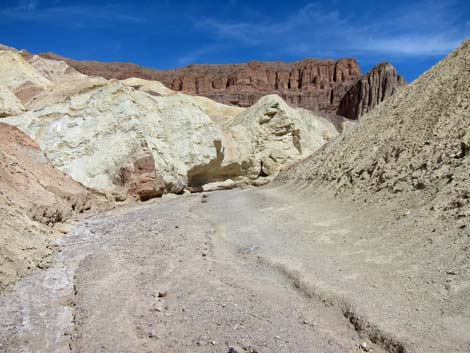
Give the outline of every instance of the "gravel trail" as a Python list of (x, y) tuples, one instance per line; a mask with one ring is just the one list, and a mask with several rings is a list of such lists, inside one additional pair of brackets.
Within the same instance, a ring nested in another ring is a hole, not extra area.
[[(34, 273), (0, 296), (0, 352), (227, 352), (233, 346), (232, 352), (381, 352), (470, 352), (470, 335), (469, 304), (465, 302), (467, 277), (463, 266), (450, 275), (443, 258), (434, 257), (435, 246), (430, 245), (415, 249), (415, 241), (405, 244), (405, 238), (412, 236), (414, 220), (410, 217), (401, 222), (398, 230), (395, 216), (391, 210), (389, 215), (367, 214), (362, 210), (353, 211), (323, 195), (304, 196), (303, 191), (277, 187), (212, 193), (161, 199), (142, 204), (123, 207), (82, 221), (67, 235), (60, 240), (60, 251), (52, 268)], [(435, 272), (431, 280), (426, 277), (432, 268)], [(398, 231), (410, 231), (400, 237)], [(441, 246), (440, 252), (445, 255), (446, 248)]]

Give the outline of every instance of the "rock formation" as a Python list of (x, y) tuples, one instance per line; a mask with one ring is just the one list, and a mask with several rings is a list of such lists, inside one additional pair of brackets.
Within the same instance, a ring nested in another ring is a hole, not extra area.
[[(341, 130), (342, 118), (332, 121), (303, 109), (292, 108), (277, 95), (265, 96), (249, 109), (222, 104), (205, 97), (189, 95), (171, 90), (159, 82), (132, 77), (120, 81), (88, 76), (76, 71), (63, 61), (52, 60), (30, 55), (27, 61), (16, 52), (3, 51), (9, 71), (0, 72), (0, 78), (14, 89), (17, 81), (40, 87), (18, 110), (4, 113), (4, 122), (17, 126), (38, 142), (54, 166), (88, 187), (112, 193), (117, 200), (123, 200), (129, 195), (140, 200), (161, 196), (164, 191), (178, 193), (187, 188), (206, 190), (231, 187), (240, 184), (258, 184), (268, 182), (280, 171), (294, 162), (304, 158), (338, 134), (336, 126)], [(307, 74), (298, 67), (299, 77), (290, 75), (299, 87), (311, 79), (310, 74), (327, 75), (331, 84), (351, 79), (351, 63), (343, 62), (312, 61)], [(271, 76), (260, 71), (265, 69), (261, 63), (250, 63), (247, 67), (262, 76)], [(246, 84), (243, 72), (229, 77), (237, 84)], [(279, 80), (278, 84), (288, 87), (292, 83)], [(266, 81), (256, 83), (268, 87), (270, 80)], [(277, 63), (281, 70), (287, 65)], [(10, 92), (5, 88), (5, 96)]]
[(47, 225), (51, 226), (58, 222), (63, 222), (75, 214), (94, 208), (100, 207), (106, 204), (105, 198), (87, 189), (58, 170), (54, 169), (37, 144), (16, 128), (7, 124), (0, 123), (0, 271), (0, 292), (8, 284), (29, 272), (36, 267), (43, 267), (47, 265), (53, 252), (51, 230)]
[(222, 104), (202, 96), (192, 96), (177, 92), (169, 89), (161, 83), (157, 81), (150, 81), (133, 77), (120, 81), (125, 85), (139, 91), (147, 93), (153, 96), (161, 96), (176, 95), (189, 104), (197, 106), (201, 109), (214, 120), (223, 120), (234, 116), (245, 110), (240, 107), (233, 106)]
[(157, 81), (152, 81), (134, 77), (131, 77), (120, 81), (123, 83), (123, 84), (136, 90), (142, 91), (152, 95), (157, 96), (168, 95), (174, 93), (174, 91), (168, 88), (161, 83)]
[(310, 59), (289, 64), (277, 62), (267, 63), (253, 61), (247, 64), (233, 65), (194, 65), (178, 70), (168, 71), (158, 79), (174, 90), (186, 92), (190, 94), (203, 95), (222, 103), (247, 107), (252, 105), (263, 96), (274, 93), (280, 95), (288, 104), (312, 110), (332, 113), (336, 112), (340, 99), (348, 89), (360, 76), (360, 70), (354, 59), (328, 60), (318, 60)]
[(205, 96), (222, 103), (246, 107), (253, 105), (262, 96), (270, 94), (278, 94), (288, 103), (295, 106), (321, 112), (336, 113), (341, 99), (348, 90), (361, 76), (360, 68), (354, 59), (329, 60), (309, 59), (292, 63), (274, 62), (261, 62), (255, 61), (245, 64), (205, 65), (192, 65), (179, 69), (163, 71), (144, 68), (134, 64), (122, 63), (107, 63), (80, 61), (65, 58), (52, 53), (38, 54), (44, 58), (64, 61), (78, 71), (91, 76), (100, 76), (110, 79), (125, 79), (133, 77), (162, 82), (165, 86), (175, 91), (181, 91), (189, 94)]
[[(183, 68), (170, 70), (155, 70), (128, 63), (106, 63), (90, 61), (81, 61), (65, 58), (53, 53), (38, 54), (44, 58), (66, 62), (78, 71), (91, 76), (101, 76), (108, 79), (141, 79), (161, 82), (168, 88), (174, 91), (180, 91), (192, 95), (204, 96), (224, 104), (245, 107), (251, 106), (263, 96), (271, 94), (278, 94), (290, 105), (328, 114), (335, 114), (352, 119), (356, 119), (373, 108), (379, 103), (406, 84), (404, 80), (389, 63), (382, 63), (373, 68), (370, 72), (363, 76), (355, 59), (326, 60), (308, 59), (292, 63), (278, 62), (262, 62), (254, 61), (244, 64), (198, 65), (191, 65)], [(31, 54), (24, 52), (25, 57), (30, 58)]]
[[(286, 166), (307, 156), (338, 133), (333, 123), (306, 110), (290, 108), (279, 96), (267, 96), (246, 111), (242, 108), (223, 105), (204, 97), (198, 97), (177, 93), (161, 96), (142, 91), (143, 85), (128, 87), (118, 80), (90, 79), (72, 82), (79, 83), (74, 89), (65, 81), (41, 93), (31, 105), (36, 108), (18, 116), (2, 119), (8, 123), (19, 127), (38, 142), (56, 167), (87, 186), (106, 191), (114, 191), (117, 198), (122, 199), (125, 192), (142, 200), (161, 195), (165, 189), (170, 192), (181, 192), (186, 186), (201, 186), (206, 183), (221, 182), (231, 178), (236, 182), (250, 183), (261, 177), (269, 177), (265, 181), (269, 180)], [(72, 95), (63, 95), (64, 91)]]
[(259, 179), (257, 183), (269, 181), (282, 170), (294, 163), (307, 157), (331, 139), (337, 136), (338, 132), (332, 123), (325, 118), (320, 117), (307, 110), (299, 108), (292, 108), (277, 95), (269, 95), (262, 98), (250, 108), (226, 122), (223, 154), (224, 158), (220, 168), (217, 173), (231, 178), (244, 177), (253, 180)]
[(46, 88), (50, 86), (51, 82), (33, 67), (17, 52), (9, 50), (0, 50), (0, 85), (4, 86), (14, 93), (24, 104)]
[(0, 118), (8, 116), (20, 114), (20, 113), (25, 111), (25, 107), (23, 105), (15, 95), (8, 89), (4, 86), (0, 84)]
[(370, 111), (374, 108), (381, 102), (395, 93), (400, 88), (406, 85), (405, 80), (399, 75), (394, 67), (389, 63), (385, 62), (379, 64), (372, 69), (365, 75), (342, 97), (337, 113), (340, 115), (350, 119), (356, 119)]
[(63, 80), (75, 80), (80, 79), (86, 77), (86, 75), (80, 73), (71, 67), (63, 61), (51, 60), (46, 59), (41, 57), (37, 55), (35, 55), (28, 59), (28, 63), (39, 73), (50, 81), (57, 82)]
[[(64, 100), (33, 112), (29, 112), (17, 117), (4, 119), (8, 123), (17, 125), (38, 141), (54, 165), (85, 185), (102, 190), (114, 190), (120, 193), (129, 181), (129, 171), (143, 164), (147, 180), (152, 172), (148, 170), (153, 161), (153, 183), (154, 191), (148, 191), (156, 195), (162, 188), (160, 175), (164, 178), (167, 188), (172, 191), (180, 191), (187, 183), (187, 174), (190, 169), (208, 164), (217, 156), (213, 141), (219, 139), (218, 130), (210, 118), (197, 107), (186, 103), (177, 96), (163, 97), (156, 97), (128, 88), (116, 80), (98, 85), (92, 81), (90, 87)], [(143, 163), (142, 156), (146, 156)]]
[(421, 199), (426, 208), (442, 215), (453, 215), (459, 218), (470, 216), (470, 186), (468, 182), (470, 154), (470, 42), (467, 40), (455, 51), (420, 77), (410, 85), (400, 90), (369, 113), (362, 117), (358, 125), (311, 157), (279, 176), (278, 181), (306, 182), (316, 185), (325, 185), (340, 193), (348, 193), (368, 195), (381, 195), (385, 197), (408, 197), (414, 200)]

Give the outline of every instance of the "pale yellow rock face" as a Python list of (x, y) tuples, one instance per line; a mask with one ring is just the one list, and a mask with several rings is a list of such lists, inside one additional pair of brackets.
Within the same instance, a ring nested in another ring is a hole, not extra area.
[(246, 108), (239, 107), (235, 106), (231, 106), (220, 103), (205, 97), (199, 96), (193, 96), (180, 93), (175, 94), (180, 97), (189, 103), (197, 106), (207, 114), (215, 122), (219, 125), (223, 125), (236, 116), (246, 110)]
[(168, 88), (161, 83), (157, 81), (152, 81), (133, 77), (126, 79), (120, 81), (126, 86), (130, 87), (136, 90), (158, 96), (162, 95), (163, 96), (175, 93), (174, 91)]
[(234, 117), (245, 110), (244, 108), (222, 104), (205, 97), (189, 95), (171, 90), (158, 81), (153, 81), (137, 78), (129, 78), (120, 81), (125, 85), (134, 89), (135, 90), (147, 93), (154, 96), (165, 96), (174, 95), (178, 96), (181, 101), (185, 101), (189, 104), (193, 104), (197, 106), (201, 109), (216, 122), (222, 122)]
[(0, 119), (7, 116), (11, 116), (19, 114), (25, 111), (26, 109), (16, 96), (8, 89), (4, 86), (0, 84)]
[(40, 73), (18, 53), (10, 50), (2, 50), (0, 53), (0, 84), (6, 87), (19, 97), (23, 104), (33, 97), (38, 93), (51, 85), (50, 81)]
[[(22, 105), (11, 93), (5, 105), (13, 111), (4, 115), (22, 114), (5, 118), (5, 122), (17, 126), (39, 143), (53, 165), (85, 185), (100, 190), (110, 190), (121, 192), (124, 187), (122, 171), (136, 156), (152, 154), (158, 174), (162, 176), (168, 191), (179, 192), (189, 185), (198, 187), (207, 184), (226, 186), (225, 181), (230, 179), (229, 184), (246, 183), (257, 185), (266, 183), (289, 165), (308, 156), (338, 133), (331, 122), (308, 111), (289, 107), (278, 95), (265, 96), (250, 109), (223, 105), (207, 98), (172, 92), (159, 82), (132, 78), (120, 81), (82, 75), (63, 62), (43, 59), (35, 55), (27, 62), (17, 53), (10, 51), (0, 51), (0, 81), (16, 89), (27, 88), (25, 96), (31, 98)], [(29, 110), (23, 114), (24, 107)], [(5, 98), (9, 91), (5, 89)]]
[(77, 95), (102, 87), (108, 83), (106, 79), (99, 77), (91, 77), (86, 76), (70, 80), (60, 80), (50, 87), (40, 93), (31, 100), (25, 104), (28, 110), (38, 110), (67, 100), (71, 97)]
[(134, 155), (150, 150), (153, 154), (159, 170), (170, 190), (178, 191), (188, 183), (188, 174), (195, 168), (201, 173), (205, 171), (205, 167), (218, 157), (214, 142), (221, 140), (220, 132), (210, 118), (200, 109), (181, 100), (178, 96), (156, 97), (130, 89), (118, 81), (111, 81), (104, 84), (89, 88), (62, 101), (33, 112), (29, 112), (17, 117), (4, 119), (6, 122), (17, 126), (37, 141), (55, 166), (87, 186), (103, 190), (112, 189), (119, 185), (119, 171)]
[(278, 95), (268, 95), (260, 99), (256, 104), (227, 122), (224, 127), (225, 135), (223, 170), (253, 179), (260, 177), (273, 178), (282, 170), (296, 162), (305, 158), (310, 155), (330, 140), (338, 136), (338, 132), (332, 123), (328, 120), (304, 109), (289, 107)]

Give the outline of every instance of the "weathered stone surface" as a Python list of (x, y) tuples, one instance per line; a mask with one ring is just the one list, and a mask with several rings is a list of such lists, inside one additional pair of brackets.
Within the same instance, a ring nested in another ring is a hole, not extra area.
[(39, 110), (55, 104), (63, 102), (74, 96), (78, 95), (87, 91), (93, 90), (106, 85), (108, 81), (106, 79), (98, 77), (89, 77), (84, 75), (84, 77), (79, 78), (75, 78), (71, 80), (66, 79), (55, 82), (49, 87), (41, 91), (31, 100), (25, 103), (26, 108), (29, 110)]
[(331, 139), (337, 136), (338, 132), (332, 122), (309, 111), (301, 108), (292, 108), (277, 95), (269, 95), (262, 98), (254, 105), (242, 113), (227, 121), (224, 130), (224, 147), (222, 151), (224, 157), (218, 174), (232, 177), (247, 178), (251, 180), (266, 178), (270, 179), (277, 175), (283, 169), (298, 161), (307, 157)]
[(168, 88), (161, 83), (157, 81), (152, 81), (134, 77), (131, 77), (120, 81), (125, 85), (139, 91), (145, 92), (152, 95), (157, 96), (163, 96), (175, 93), (174, 91)]
[(163, 178), (157, 173), (154, 157), (150, 151), (144, 151), (139, 154), (132, 157), (130, 161), (120, 169), (118, 183), (121, 183), (123, 187), (142, 201), (145, 201), (153, 198), (162, 196), (165, 190), (165, 184)]
[[(85, 185), (101, 190), (120, 189), (129, 183), (122, 183), (121, 169), (129, 169), (129, 163), (133, 164), (136, 156), (151, 151), (159, 174), (164, 178), (169, 191), (180, 192), (188, 182), (189, 171), (203, 173), (210, 165), (211, 161), (217, 159), (217, 152), (214, 146), (215, 141), (221, 141), (220, 132), (213, 121), (197, 106), (190, 104), (180, 95), (157, 97), (128, 88), (117, 80), (96, 85), (92, 80), (89, 87), (66, 99), (37, 110), (28, 112), (18, 117), (4, 119), (9, 123), (18, 126), (38, 141), (54, 165)], [(154, 172), (156, 186), (158, 177)], [(128, 191), (136, 189), (132, 187)]]
[(0, 50), (0, 84), (12, 91), (24, 104), (43, 90), (51, 85), (50, 81), (40, 73), (32, 66), (17, 52), (9, 50)]
[(394, 94), (400, 88), (406, 85), (404, 78), (398, 74), (396, 70), (390, 63), (385, 62), (379, 64), (372, 69), (357, 82), (342, 98), (337, 113), (340, 115), (350, 119), (356, 119), (370, 111), (387, 98)]
[(8, 285), (37, 267), (44, 267), (48, 265), (53, 249), (51, 245), (51, 229), (45, 225), (53, 225), (58, 222), (63, 222), (75, 214), (90, 209), (104, 206), (106, 202), (103, 197), (87, 189), (58, 170), (54, 169), (38, 145), (18, 129), (8, 124), (0, 123), (0, 279), (0, 291)]
[(187, 95), (182, 93), (171, 90), (158, 81), (151, 81), (133, 77), (120, 81), (125, 85), (135, 90), (147, 93), (153, 96), (163, 96), (174, 95), (179, 97), (188, 104), (197, 106), (201, 109), (214, 120), (219, 121), (223, 121), (228, 118), (232, 117), (244, 111), (244, 108), (222, 104), (202, 96)]
[(0, 84), (0, 118), (19, 114), (25, 111), (26, 109), (16, 96), (8, 89), (4, 86)]
[[(188, 95), (170, 90), (159, 82), (133, 78), (120, 81), (88, 76), (76, 72), (65, 63), (34, 56), (26, 62), (21, 58), (9, 66), (14, 73), (28, 67), (30, 77), (48, 77), (48, 84), (25, 105), (30, 111), (15, 117), (4, 118), (4, 121), (19, 127), (37, 141), (55, 166), (86, 186), (105, 191), (112, 191), (120, 200), (127, 194), (142, 200), (161, 195), (164, 188), (169, 192), (180, 193), (187, 187), (203, 190), (202, 185), (209, 183), (223, 187), (233, 183), (251, 183), (257, 186), (266, 183), (285, 167), (307, 156), (331, 138), (338, 134), (333, 123), (306, 110), (292, 108), (276, 95), (264, 97), (249, 109), (221, 104), (205, 97)], [(251, 76), (242, 73), (231, 76), (230, 80), (236, 82), (254, 82)], [(264, 68), (263, 63), (249, 63), (249, 70), (256, 72)], [(335, 76), (348, 77), (348, 68), (333, 72)], [(269, 85), (268, 75), (260, 75), (265, 84)]]

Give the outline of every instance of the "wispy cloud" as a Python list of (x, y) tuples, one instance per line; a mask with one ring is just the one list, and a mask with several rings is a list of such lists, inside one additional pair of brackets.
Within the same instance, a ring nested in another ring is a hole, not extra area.
[(129, 10), (120, 5), (87, 5), (89, 4), (43, 6), (36, 0), (20, 0), (16, 6), (0, 9), (0, 15), (5, 19), (9, 19), (17, 21), (66, 24), (72, 26), (82, 26), (86, 25), (99, 26), (125, 22), (130, 23), (141, 23), (146, 22), (145, 18), (131, 15)]
[(395, 10), (390, 10), (382, 17), (353, 14), (345, 15), (336, 10), (329, 9), (320, 3), (312, 2), (287, 16), (285, 20), (277, 21), (273, 19), (262, 21), (227, 22), (212, 18), (207, 18), (197, 22), (198, 28), (206, 30), (213, 36), (221, 41), (232, 40), (248, 46), (274, 48), (279, 54), (316, 55), (327, 53), (333, 55), (337, 52), (347, 51), (353, 55), (360, 53), (372, 53), (402, 56), (437, 56), (447, 53), (453, 49), (464, 39), (470, 35), (470, 27), (466, 19), (461, 20), (456, 4), (451, 1), (424, 0)]

